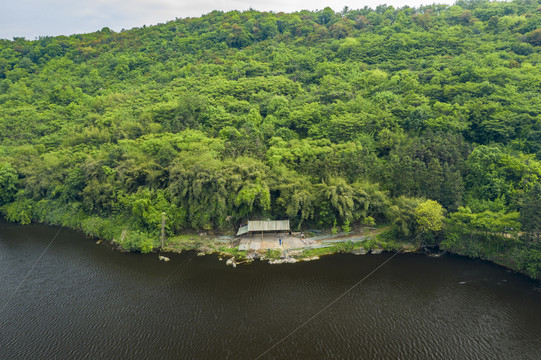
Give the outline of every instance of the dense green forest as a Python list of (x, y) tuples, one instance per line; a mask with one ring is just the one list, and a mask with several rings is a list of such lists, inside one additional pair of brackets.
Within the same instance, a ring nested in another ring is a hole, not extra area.
[[(81, 229), (90, 235), (114, 240), (126, 249), (147, 252), (157, 245), (164, 211), (168, 236), (202, 230), (215, 232), (230, 231), (247, 218), (289, 218), (298, 229), (391, 224), (390, 237), (434, 244), (455, 252), (497, 261), (538, 278), (541, 274), (541, 6), (537, 0), (494, 2), (477, 0), (416, 8), (379, 5), (376, 9), (303, 11), (291, 14), (250, 11), (212, 12), (199, 18), (177, 19), (164, 24), (114, 32), (106, 28), (91, 34), (0, 41), (0, 207), (7, 219), (25, 224), (34, 220)], [(443, 227), (436, 223), (445, 216)]]

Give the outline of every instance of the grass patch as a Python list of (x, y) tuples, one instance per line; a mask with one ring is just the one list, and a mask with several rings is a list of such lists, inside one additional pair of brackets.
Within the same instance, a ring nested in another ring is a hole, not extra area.
[(337, 252), (337, 247), (335, 246), (331, 246), (329, 247), (321, 248), (307, 249), (303, 250), (302, 257), (312, 257), (316, 256), (329, 255)]
[(268, 250), (265, 255), (265, 258), (271, 260), (277, 260), (281, 258), (282, 254), (283, 253), (279, 250)]
[(201, 237), (196, 234), (187, 234), (171, 237), (166, 239), (165, 250), (174, 251), (197, 250), (216, 250), (215, 244), (213, 240), (208, 238)]
[(220, 246), (218, 249), (221, 253), (235, 257), (235, 259), (240, 260), (242, 260), (247, 259), (247, 255), (246, 251), (242, 251), (237, 248), (239, 247), (234, 247)]
[(361, 242), (344, 241), (344, 242), (335, 243), (331, 246), (319, 248), (307, 249), (303, 250), (303, 257), (309, 257), (327, 255), (342, 252), (350, 252), (356, 249), (361, 247)]

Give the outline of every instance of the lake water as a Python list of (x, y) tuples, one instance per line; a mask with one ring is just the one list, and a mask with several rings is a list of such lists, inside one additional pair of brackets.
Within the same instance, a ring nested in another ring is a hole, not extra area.
[(196, 257), (193, 253), (169, 254), (171, 262), (158, 262), (157, 255), (125, 254), (114, 251), (76, 232), (63, 229), (28, 276), (29, 271), (59, 229), (35, 224), (23, 227), (0, 221), (0, 346), (0, 359), (254, 359), (263, 354), (263, 359), (541, 359), (541, 293), (536, 291), (534, 282), (495, 265), (454, 256), (435, 258), (412, 254), (399, 254), (363, 282), (292, 334), (288, 335), (328, 305), (391, 256), (390, 254), (357, 256), (343, 255), (325, 257), (318, 261), (293, 264), (271, 265), (261, 262), (235, 268), (227, 266), (215, 256)]

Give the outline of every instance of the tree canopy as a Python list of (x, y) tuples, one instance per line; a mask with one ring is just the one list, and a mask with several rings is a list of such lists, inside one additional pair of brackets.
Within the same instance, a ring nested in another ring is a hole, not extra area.
[[(506, 216), (510, 223), (519, 223), (530, 239), (539, 239), (538, 197), (541, 172), (541, 70), (539, 3), (532, 0), (498, 2), (461, 0), (451, 6), (434, 4), (417, 8), (381, 5), (375, 9), (302, 11), (290, 14), (249, 11), (212, 12), (199, 18), (178, 19), (162, 24), (117, 32), (106, 29), (89, 34), (0, 41), (0, 205), (8, 218), (28, 223), (32, 219), (78, 227), (94, 235), (130, 241), (130, 249), (152, 249), (152, 243), (144, 239), (157, 237), (162, 212), (166, 212), (168, 234), (200, 229), (231, 230), (248, 217), (289, 218), (296, 227), (330, 227), (336, 224), (392, 223), (402, 236), (413, 236), (421, 228), (443, 236), (464, 226), (473, 231), (506, 232), (497, 222)], [(439, 230), (444, 212), (450, 221), (446, 234)]]

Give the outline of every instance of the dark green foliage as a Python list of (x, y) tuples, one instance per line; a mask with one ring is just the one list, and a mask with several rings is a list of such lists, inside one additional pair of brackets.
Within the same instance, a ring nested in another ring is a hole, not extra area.
[[(515, 237), (520, 226), (529, 240), (539, 240), (539, 181), (541, 177), (541, 86), (538, 2), (528, 0), (507, 2), (460, 1), (454, 6), (432, 5), (419, 8), (382, 6), (334, 13), (329, 7), (317, 12), (279, 13), (214, 11), (200, 18), (178, 19), (164, 24), (116, 33), (107, 28), (91, 34), (0, 41), (0, 206), (9, 219), (26, 223), (33, 219), (80, 228), (90, 235), (113, 239), (129, 250), (151, 251), (160, 235), (161, 213), (165, 212), (167, 236), (195, 230), (231, 230), (248, 218), (290, 218), (294, 227), (353, 227), (360, 224), (393, 223), (393, 235), (411, 241), (425, 229), (420, 242), (437, 242), (443, 238), (455, 248), (475, 248), (482, 240), (462, 240), (461, 235)], [(420, 204), (442, 205), (450, 221), (444, 230), (419, 222)], [(536, 256), (534, 248), (518, 242), (508, 249), (530, 269)]]
[(0, 204), (2, 204), (11, 201), (17, 191), (18, 175), (16, 171), (9, 163), (5, 164), (0, 163)]
[(521, 222), (523, 225), (523, 230), (527, 232), (528, 237), (533, 240), (540, 242), (541, 238), (541, 185), (538, 181), (530, 191), (525, 194), (523, 205), (521, 209)]

